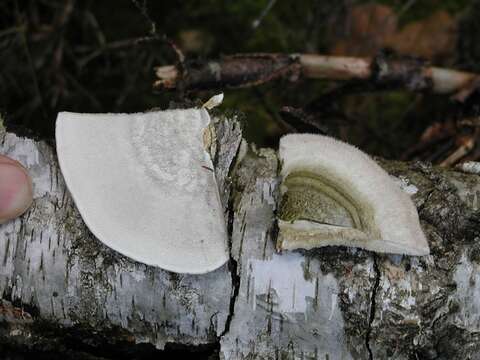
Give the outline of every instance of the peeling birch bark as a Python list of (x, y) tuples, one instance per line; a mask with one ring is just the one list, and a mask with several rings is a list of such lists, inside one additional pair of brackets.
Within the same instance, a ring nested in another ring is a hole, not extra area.
[(217, 120), (215, 158), (217, 178), (231, 234), (231, 260), (229, 265), (204, 275), (178, 275), (130, 261), (104, 246), (90, 234), (82, 222), (64, 186), (53, 151), (47, 144), (6, 134), (0, 137), (0, 152), (19, 160), (28, 167), (34, 178), (35, 202), (31, 210), (19, 219), (0, 226), (0, 322), (0, 343), (42, 349), (62, 341), (69, 334), (83, 334), (77, 339), (95, 349), (117, 343), (134, 349), (137, 342), (149, 343), (160, 349), (170, 342), (188, 345), (214, 343), (220, 345), (219, 356), (225, 359), (364, 359), (381, 358), (404, 359), (418, 358), (427, 359), (480, 358), (480, 177), (452, 170), (433, 168), (424, 164), (380, 161), (381, 165), (413, 199), (430, 246), (431, 255), (424, 257), (376, 254), (358, 249), (335, 247), (278, 254), (273, 250), (276, 233), (275, 213), (278, 202), (278, 160), (273, 149), (255, 150), (240, 144), (241, 135), (236, 119)]
[[(232, 238), (232, 255), (237, 262), (237, 271), (240, 283), (229, 333), (221, 341), (222, 355), (227, 359), (270, 358), (285, 358), (344, 359), (355, 358), (352, 354), (366, 358), (365, 333), (368, 326), (369, 297), (374, 280), (373, 261), (369, 253), (355, 249), (329, 248), (308, 252), (286, 252), (280, 255), (275, 252), (274, 212), (278, 202), (279, 184), (276, 154), (271, 150), (262, 150), (257, 153), (250, 151), (239, 165), (235, 173), (238, 188), (244, 189), (236, 198), (234, 204), (234, 218)], [(350, 303), (349, 308), (344, 302)]]

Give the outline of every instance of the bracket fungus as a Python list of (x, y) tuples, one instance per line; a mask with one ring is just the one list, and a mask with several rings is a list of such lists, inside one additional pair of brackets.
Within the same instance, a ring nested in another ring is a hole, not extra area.
[(204, 133), (210, 124), (210, 116), (205, 108), (195, 109), (159, 111), (131, 114), (82, 114), (65, 112), (59, 113), (56, 124), (56, 144), (60, 166), (68, 188), (84, 221), (95, 236), (109, 247), (135, 260), (174, 272), (197, 274), (215, 270), (228, 260), (227, 231), (211, 158), (204, 143)]
[(420, 225), (417, 211), (412, 201), (380, 166), (366, 154), (353, 146), (326, 136), (307, 134), (294, 134), (285, 136), (281, 139), (279, 153), (282, 164), (282, 182), (281, 187), (282, 197), (279, 213), (279, 232), (277, 243), (277, 250), (310, 249), (325, 246), (351, 246), (384, 253), (394, 253), (420, 256), (429, 254), (429, 246)]

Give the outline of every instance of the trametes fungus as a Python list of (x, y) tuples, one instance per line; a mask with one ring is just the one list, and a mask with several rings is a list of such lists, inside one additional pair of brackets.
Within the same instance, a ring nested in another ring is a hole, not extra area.
[(211, 121), (206, 108), (196, 109), (160, 111), (132, 114), (82, 114), (63, 112), (58, 115), (56, 126), (56, 138), (58, 158), (64, 178), (82, 218), (94, 235), (109, 247), (135, 260), (178, 273), (203, 273), (214, 270), (228, 260), (227, 233), (212, 162), (204, 143), (204, 133)]
[(285, 135), (281, 140), (279, 154), (282, 164), (282, 183), (281, 187), (282, 199), (279, 211), (279, 233), (277, 244), (278, 250), (307, 249), (335, 245), (358, 247), (377, 252), (416, 255), (429, 255), (429, 247), (420, 225), (417, 211), (411, 200), (379, 165), (368, 156), (353, 146), (326, 136), (306, 134)]

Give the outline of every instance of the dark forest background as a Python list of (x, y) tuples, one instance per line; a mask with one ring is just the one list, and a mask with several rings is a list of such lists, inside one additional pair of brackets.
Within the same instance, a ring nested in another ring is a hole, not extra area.
[[(226, 54), (250, 52), (312, 53), (358, 56), (374, 56), (384, 50), (399, 56), (418, 57), (435, 65), (480, 72), (480, 1), (459, 0), (386, 1), (254, 0), (239, 1), (227, 0), (165, 1), (117, 0), (90, 1), (58, 0), (2, 0), (0, 4), (0, 111), (8, 129), (27, 135), (49, 140), (53, 138), (56, 113), (63, 110), (82, 112), (139, 112), (155, 107), (166, 108), (171, 101), (183, 101), (185, 97), (207, 99), (213, 92), (191, 92), (184, 95), (174, 91), (153, 90), (154, 67), (175, 63), (178, 59), (170, 44), (175, 43), (188, 59), (214, 59)], [(288, 131), (281, 112), (283, 105), (297, 108), (314, 107), (326, 131), (356, 145), (370, 153), (392, 159), (420, 159), (439, 163), (451, 153), (470, 129), (458, 127), (459, 119), (478, 114), (476, 104), (459, 104), (445, 96), (399, 90), (380, 91), (365, 86), (354, 90), (347, 84), (302, 79), (295, 82), (279, 81), (253, 88), (226, 90), (224, 107), (239, 109), (246, 114), (244, 127), (248, 139), (262, 146), (275, 146), (280, 135)], [(420, 152), (414, 147), (433, 134), (441, 134), (439, 143)], [(480, 155), (478, 148), (470, 156), (474, 159)]]

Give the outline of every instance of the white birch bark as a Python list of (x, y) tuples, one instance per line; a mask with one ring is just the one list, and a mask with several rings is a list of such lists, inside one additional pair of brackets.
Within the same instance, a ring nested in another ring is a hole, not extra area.
[[(0, 152), (21, 161), (29, 170), (34, 180), (35, 202), (31, 209), (21, 218), (0, 226), (0, 293), (3, 300), (0, 309), (0, 342), (28, 346), (35, 342), (38, 349), (80, 329), (83, 341), (97, 340), (93, 348), (126, 341), (133, 348), (137, 342), (146, 342), (161, 349), (169, 342), (188, 345), (220, 344), (219, 357), (227, 359), (356, 359), (382, 358), (405, 359), (418, 358), (427, 359), (480, 358), (480, 176), (456, 171), (432, 168), (428, 165), (381, 161), (382, 166), (412, 195), (430, 244), (431, 255), (424, 257), (380, 255), (360, 250), (335, 247), (279, 254), (274, 252), (275, 212), (278, 201), (277, 157), (273, 150), (238, 149), (242, 137), (235, 119), (217, 121), (216, 172), (231, 233), (231, 263), (206, 275), (179, 275), (134, 262), (105, 247), (89, 233), (78, 214), (59, 173), (54, 151), (49, 145), (7, 133), (0, 136)], [(44, 331), (44, 324), (59, 331)]]

